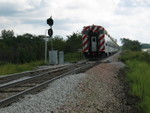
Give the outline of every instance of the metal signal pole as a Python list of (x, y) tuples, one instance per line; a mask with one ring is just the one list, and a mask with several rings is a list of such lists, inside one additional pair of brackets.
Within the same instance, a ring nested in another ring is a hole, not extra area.
[(52, 27), (54, 23), (53, 18), (52, 20), (52, 15), (51, 17), (47, 19), (47, 23), (50, 27), (50, 29), (48, 29), (48, 35), (50, 36), (51, 40), (51, 50), (53, 50), (53, 44), (52, 39), (53, 31)]
[(47, 45), (48, 39), (46, 35), (46, 33), (48, 29), (46, 29), (45, 32), (45, 64), (47, 64)]
[(46, 37), (46, 33), (48, 30), (48, 34), (51, 39), (51, 50), (53, 50), (53, 46), (52, 37), (53, 33), (52, 26), (54, 23), (53, 19), (51, 18), (53, 17), (51, 17), (47, 19), (47, 23), (50, 27), (50, 29), (46, 29), (45, 32), (45, 64), (47, 64), (47, 41), (50, 39)]

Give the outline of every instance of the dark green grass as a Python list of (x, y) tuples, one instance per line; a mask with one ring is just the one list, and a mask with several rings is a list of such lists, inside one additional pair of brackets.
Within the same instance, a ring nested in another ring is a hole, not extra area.
[(84, 59), (84, 57), (82, 53), (83, 52), (76, 52), (74, 53), (69, 53), (65, 54), (65, 62), (76, 62)]
[(132, 95), (138, 96), (140, 99), (140, 101), (138, 105), (139, 109), (143, 110), (140, 112), (146, 113), (150, 113), (150, 62), (149, 64), (150, 59), (150, 55), (146, 53), (141, 52), (137, 52), (129, 51), (130, 52), (125, 52), (121, 58), (121, 60), (125, 62), (127, 65), (129, 69), (127, 76), (127, 79), (130, 84), (131, 90), (129, 93)]

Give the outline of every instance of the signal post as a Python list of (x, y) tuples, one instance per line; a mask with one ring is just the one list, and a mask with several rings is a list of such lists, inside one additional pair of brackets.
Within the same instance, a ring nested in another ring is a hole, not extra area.
[[(52, 17), (51, 17), (47, 19), (47, 24), (51, 27), (48, 29), (48, 34), (51, 39), (51, 50), (53, 50), (52, 35), (53, 35), (53, 30), (52, 30), (52, 27), (54, 23), (54, 21), (53, 21)], [(45, 64), (47, 64), (47, 41), (48, 41), (48, 38), (45, 38)], [(47, 34), (45, 33), (45, 34)], [(46, 31), (45, 31), (46, 32)]]

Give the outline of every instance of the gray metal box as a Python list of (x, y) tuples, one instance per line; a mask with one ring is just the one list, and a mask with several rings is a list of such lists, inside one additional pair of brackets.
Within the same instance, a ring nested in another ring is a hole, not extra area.
[(55, 65), (58, 64), (58, 51), (56, 50), (51, 50), (53, 51), (49, 51), (49, 64)]
[(64, 53), (65, 52), (61, 51), (59, 53), (59, 64), (64, 64)]

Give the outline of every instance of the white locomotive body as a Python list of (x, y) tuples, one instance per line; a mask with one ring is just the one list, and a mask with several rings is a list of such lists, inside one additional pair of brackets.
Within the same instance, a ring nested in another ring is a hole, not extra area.
[(99, 58), (103, 56), (107, 56), (118, 51), (119, 49), (119, 48), (118, 44), (114, 40), (107, 32), (102, 26), (93, 25), (91, 26), (87, 26), (83, 28), (82, 33), (82, 44), (83, 50), (82, 48), (83, 53), (86, 58)]

